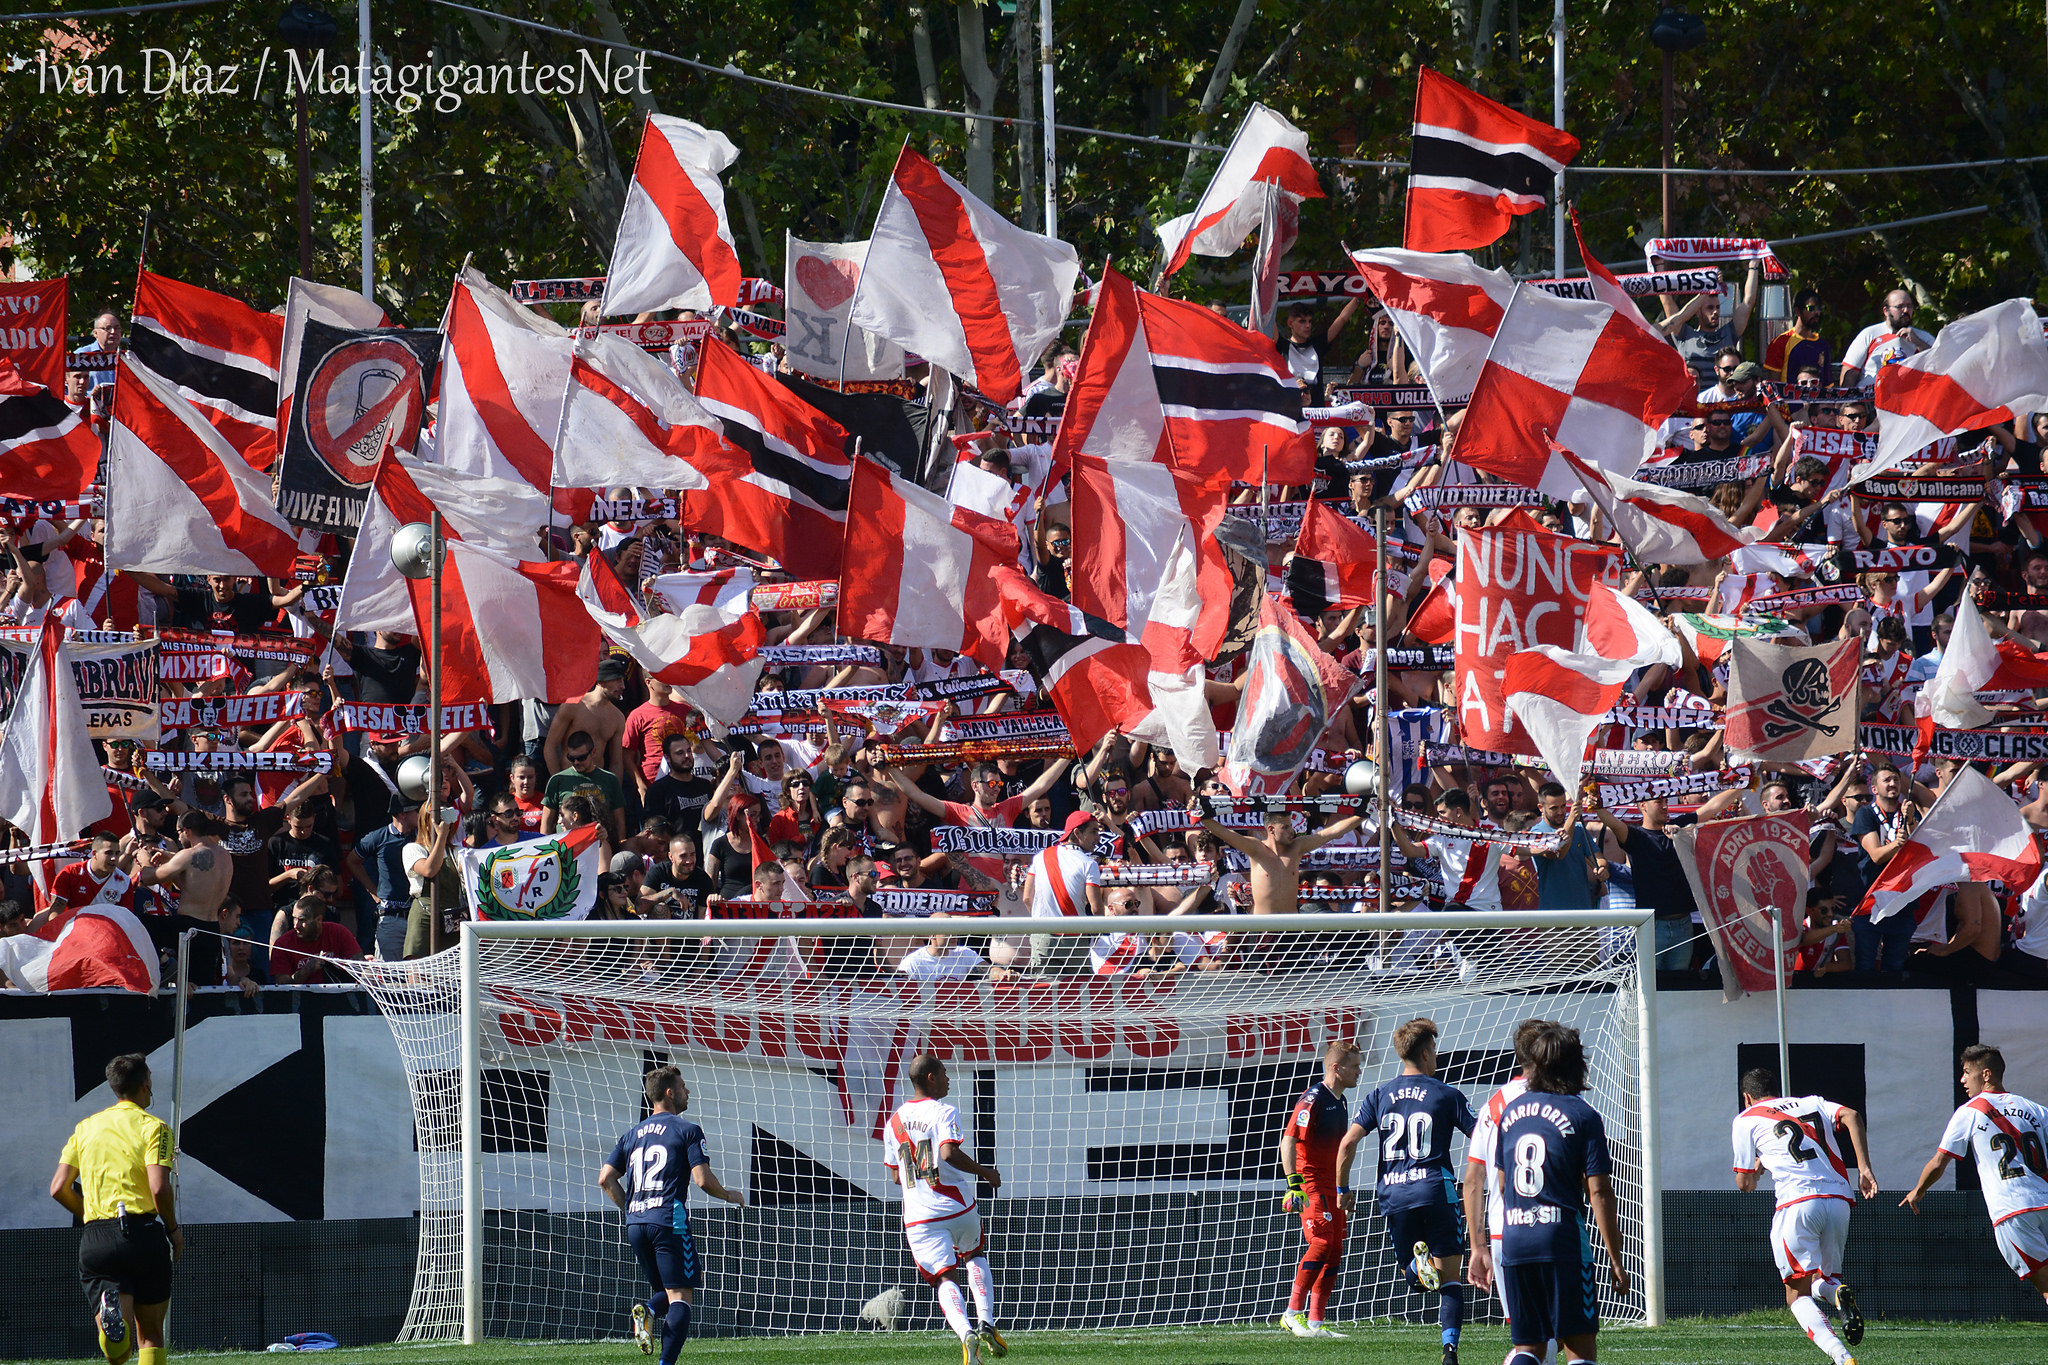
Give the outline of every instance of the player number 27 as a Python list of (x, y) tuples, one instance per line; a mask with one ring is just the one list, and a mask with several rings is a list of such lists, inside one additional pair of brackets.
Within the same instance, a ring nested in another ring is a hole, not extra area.
[(1539, 1196), (1544, 1189), (1544, 1170), (1547, 1159), (1547, 1143), (1540, 1134), (1525, 1134), (1516, 1140), (1513, 1155), (1512, 1185), (1518, 1195), (1531, 1198)]
[(921, 1139), (915, 1143), (903, 1143), (899, 1145), (898, 1160), (905, 1186), (921, 1179), (929, 1184), (937, 1180), (938, 1168), (932, 1141), (928, 1139)]
[[(1386, 1133), (1383, 1142), (1382, 1156), (1387, 1163), (1403, 1159), (1416, 1160), (1428, 1160), (1433, 1154), (1433, 1118), (1427, 1111), (1404, 1115), (1396, 1111), (1383, 1116), (1381, 1124)], [(1403, 1151), (1404, 1133), (1406, 1150)]]

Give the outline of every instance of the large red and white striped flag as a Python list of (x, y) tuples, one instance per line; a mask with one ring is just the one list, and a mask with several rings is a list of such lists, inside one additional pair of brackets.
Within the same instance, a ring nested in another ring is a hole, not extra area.
[(1070, 308), (1080, 263), (1072, 245), (1018, 228), (906, 144), (898, 158), (880, 208), (851, 307), (851, 323), (918, 354), (1002, 403), (1020, 395), (1025, 372), (1056, 336)]
[(1952, 321), (1940, 331), (1930, 349), (1879, 368), (1874, 399), (1880, 421), (1876, 456), (1852, 472), (1857, 481), (1891, 470), (1942, 437), (2011, 420), (2013, 415), (2048, 408), (2048, 341), (2030, 301), (2016, 298)]
[(1351, 260), (1386, 308), (1397, 331), (1435, 393), (1446, 398), (1464, 398), (1472, 393), (1516, 285), (1508, 271), (1483, 269), (1463, 254), (1384, 249), (1350, 252)]
[(1166, 261), (1159, 281), (1172, 277), (1193, 254), (1227, 258), (1241, 249), (1248, 235), (1259, 227), (1268, 184), (1277, 185), (1280, 192), (1298, 205), (1303, 199), (1323, 197), (1313, 165), (1308, 158), (1308, 135), (1270, 107), (1255, 102), (1238, 128), (1216, 172), (1193, 211), (1158, 226)]
[(1424, 66), (1419, 72), (1411, 149), (1404, 246), (1414, 251), (1453, 251), (1490, 245), (1503, 235), (1516, 216), (1541, 210), (1557, 174), (1579, 151), (1579, 140), (1560, 129), (1518, 113)]
[[(1159, 463), (1103, 459), (1079, 453), (1071, 465), (1073, 556), (1071, 597), (1076, 606), (1144, 642), (1160, 670), (1180, 674), (1214, 656), (1228, 628), (1233, 579), (1224, 551), (1214, 534), (1226, 510), (1223, 493)], [(1189, 620), (1176, 606), (1189, 603), (1197, 613)]]
[(2012, 798), (1975, 767), (1965, 764), (1952, 773), (1936, 801), (1869, 888), (1858, 910), (1866, 910), (1874, 923), (1907, 908), (1930, 890), (1963, 882), (2002, 881), (2008, 894), (2019, 894), (2032, 885), (2042, 869), (2042, 857), (2032, 829)]
[(1248, 482), (1307, 483), (1313, 473), (1314, 451), (1310, 427), (1302, 414), (1301, 391), (1271, 343), (1202, 305), (1168, 299), (1142, 291), (1111, 267), (1100, 284), (1080, 362), (1055, 441), (1055, 469), (1063, 470), (1076, 453), (1113, 461), (1157, 461), (1206, 483)]
[(711, 478), (708, 488), (689, 494), (690, 525), (770, 556), (800, 579), (836, 578), (840, 567), (852, 467), (847, 451), (851, 439), (844, 429), (715, 338), (706, 338), (700, 350), (695, 399), (722, 424), (724, 441), (720, 450), (697, 461)]
[[(577, 593), (582, 568), (573, 561), (530, 562), (471, 541), (450, 539), (447, 543), (442, 579), (442, 690), (445, 697), (506, 702), (528, 699), (560, 703), (586, 692), (594, 685), (604, 635)], [(407, 579), (417, 635), (432, 639), (431, 582)]]
[(689, 394), (673, 369), (655, 357), (616, 336), (604, 334), (576, 339), (552, 476), (558, 489), (602, 489), (628, 487), (700, 492), (710, 485), (698, 462), (716, 458), (721, 447), (721, 424)]
[(552, 489), (555, 444), (570, 367), (572, 343), (568, 331), (533, 309), (522, 306), (471, 267), (457, 276), (449, 308), (439, 376), (440, 394), (435, 434), (435, 461), (450, 468), (498, 480), (520, 480), (546, 494)]
[(601, 309), (608, 317), (677, 307), (698, 310), (737, 306), (742, 276), (718, 176), (738, 158), (738, 148), (722, 133), (681, 118), (653, 113), (646, 118), (639, 153), (617, 234)]
[(1112, 729), (1130, 733), (1145, 723), (1155, 709), (1146, 684), (1153, 665), (1148, 651), (1121, 628), (1044, 593), (1012, 563), (999, 566), (995, 575), (1003, 618), (1033, 674), (1066, 724), (1077, 751), (1086, 753)]
[(1509, 656), (1502, 685), (1506, 705), (1527, 730), (1538, 751), (1567, 792), (1577, 792), (1587, 740), (1617, 702), (1631, 673), (1654, 662), (1676, 668), (1682, 660), (1677, 639), (1648, 611), (1603, 583), (1593, 582), (1585, 610), (1583, 647), (1577, 651), (1539, 644)]
[[(39, 993), (109, 987), (145, 994), (154, 993), (161, 985), (157, 951), (140, 919), (127, 907), (102, 900), (66, 910), (46, 923), (37, 932), (0, 939), (0, 977), (12, 981), (17, 988)], [(219, 944), (205, 936), (195, 943), (194, 951), (219, 951)]]
[[(110, 815), (113, 806), (89, 735), (72, 668), (60, 649), (65, 629), (49, 616), (32, 644), (0, 643), (0, 651), (17, 656), (22, 666), (13, 710), (0, 736), (0, 818), (27, 835), (32, 846), (77, 839), (87, 828)], [(37, 884), (47, 892), (50, 864), (32, 863)]]
[(1014, 526), (961, 508), (867, 459), (856, 459), (853, 468), (839, 590), (839, 619), (843, 632), (857, 640), (966, 653), (992, 672), (1004, 666), (1009, 637), (996, 581), (996, 569), (1016, 563), (1020, 546)]
[(128, 345), (139, 361), (169, 382), (258, 470), (268, 470), (279, 448), (277, 416), (284, 320), (279, 314), (261, 312), (236, 299), (143, 270), (139, 274)]
[(108, 570), (288, 577), (301, 549), (296, 533), (272, 503), (270, 481), (252, 468), (213, 425), (165, 380), (126, 353), (120, 358), (112, 427), (107, 452), (108, 484), (104, 557)]
[(1916, 713), (1945, 728), (1976, 728), (1990, 723), (1993, 713), (1975, 699), (1978, 691), (2029, 691), (2048, 685), (2048, 660), (2010, 638), (1993, 642), (1971, 595), (1966, 591), (1958, 601), (1953, 628), (1936, 673), (1916, 700)]
[(100, 456), (100, 441), (83, 415), (39, 383), (28, 378), (10, 359), (0, 354), (0, 496), (46, 500), (80, 499), (94, 481)]
[(1754, 527), (1736, 529), (1710, 502), (1682, 490), (1643, 483), (1588, 463), (1569, 450), (1556, 451), (1577, 476), (1608, 523), (1620, 533), (1623, 543), (1645, 564), (1689, 565), (1716, 562), (1757, 541), (1762, 533)]
[(588, 555), (578, 593), (607, 638), (627, 652), (647, 673), (679, 690), (685, 700), (720, 725), (729, 725), (745, 714), (764, 664), (756, 655), (766, 638), (765, 626), (750, 604), (753, 575), (744, 569), (705, 574), (671, 574), (655, 580), (654, 589), (671, 608), (670, 612), (644, 612), (601, 554)]

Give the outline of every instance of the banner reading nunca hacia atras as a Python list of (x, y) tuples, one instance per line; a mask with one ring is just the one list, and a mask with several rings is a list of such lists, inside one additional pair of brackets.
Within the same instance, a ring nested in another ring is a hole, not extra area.
[(376, 466), (387, 445), (410, 454), (418, 439), (439, 358), (442, 332), (426, 329), (348, 330), (308, 318), (304, 324), (291, 418), (277, 472), (276, 505), (288, 521), (297, 526), (352, 535), (359, 529)]

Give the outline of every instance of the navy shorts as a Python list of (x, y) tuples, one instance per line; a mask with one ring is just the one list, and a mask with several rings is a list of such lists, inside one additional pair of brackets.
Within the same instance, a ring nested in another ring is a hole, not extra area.
[(702, 1282), (702, 1263), (686, 1208), (679, 1204), (675, 1208), (671, 1225), (644, 1223), (630, 1224), (627, 1229), (628, 1240), (653, 1290), (698, 1289)]
[(1592, 1335), (1598, 1331), (1599, 1313), (1593, 1262), (1589, 1260), (1566, 1260), (1499, 1266), (1498, 1279), (1514, 1342), (1522, 1345)]
[(1391, 1242), (1398, 1260), (1406, 1261), (1416, 1242), (1426, 1243), (1432, 1257), (1440, 1258), (1463, 1254), (1465, 1250), (1461, 1213), (1448, 1204), (1430, 1204), (1386, 1211), (1385, 1216)]

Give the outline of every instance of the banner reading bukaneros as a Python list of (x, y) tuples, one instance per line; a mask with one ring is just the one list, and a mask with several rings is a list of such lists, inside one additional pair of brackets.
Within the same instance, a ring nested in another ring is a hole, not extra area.
[(292, 525), (353, 535), (360, 526), (376, 466), (387, 446), (410, 454), (416, 443), (433, 389), (443, 333), (426, 329), (347, 330), (308, 318), (304, 327), (291, 421), (277, 469), (276, 506)]
[(1856, 746), (1856, 722), (1860, 714), (1861, 640), (1856, 638), (1803, 648), (1739, 637), (1731, 642), (1729, 657), (1731, 666), (1725, 735), (1727, 751), (1739, 760), (1787, 763), (1845, 752)]
[[(158, 693), (157, 644), (153, 641), (114, 640), (106, 643), (85, 636), (98, 636), (99, 632), (69, 632), (60, 649), (70, 664), (88, 731), (94, 739), (132, 738), (149, 744), (157, 740), (156, 708)], [(0, 723), (10, 717), (33, 644), (0, 639)]]
[(1776, 923), (1776, 950), (1788, 954), (1796, 949), (1809, 881), (1808, 860), (1811, 813), (1797, 812), (1672, 828), (1672, 840), (1721, 963), (1724, 999), (1732, 1002), (1750, 991), (1762, 992), (1774, 990), (1773, 927)]

